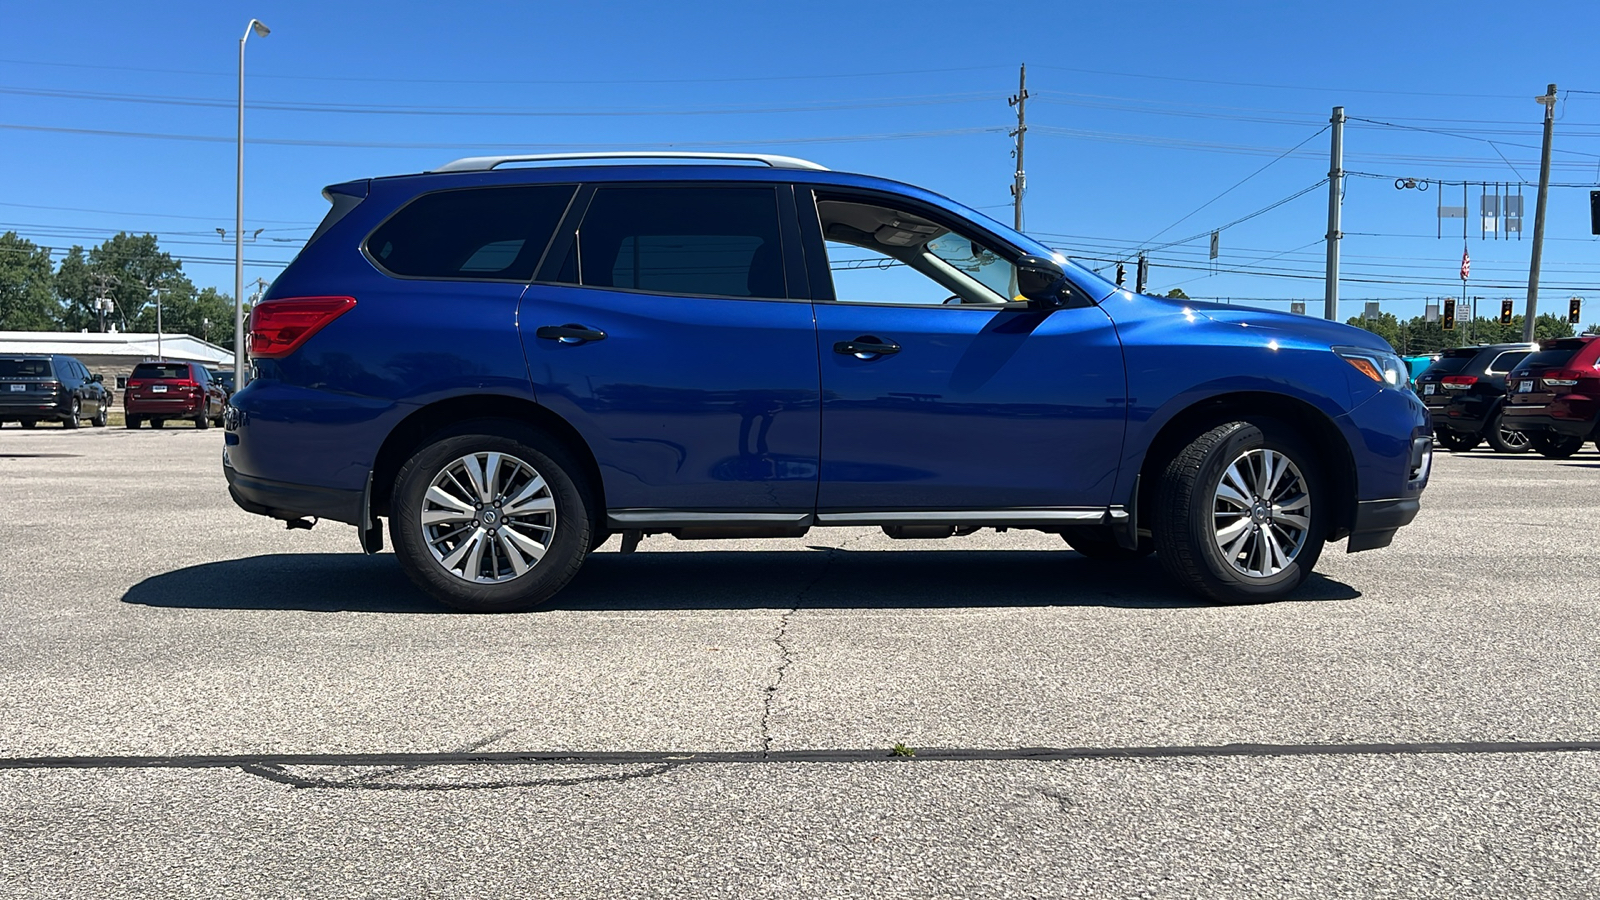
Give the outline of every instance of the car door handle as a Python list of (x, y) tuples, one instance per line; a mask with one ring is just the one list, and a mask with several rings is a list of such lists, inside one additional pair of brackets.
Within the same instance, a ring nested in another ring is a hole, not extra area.
[(876, 356), (893, 354), (898, 352), (902, 349), (900, 345), (891, 341), (885, 341), (875, 336), (869, 335), (864, 335), (853, 340), (836, 342), (833, 347), (835, 353), (851, 355), (864, 359)]
[(554, 340), (566, 344), (577, 344), (586, 342), (602, 340), (606, 338), (606, 332), (576, 324), (538, 326), (535, 333), (537, 338)]

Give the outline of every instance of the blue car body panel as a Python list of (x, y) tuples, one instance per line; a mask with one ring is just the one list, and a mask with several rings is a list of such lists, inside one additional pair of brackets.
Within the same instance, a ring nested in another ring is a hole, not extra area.
[[(607, 509), (786, 511), (1042, 508), (1119, 508), (1131, 505), (1145, 455), (1163, 427), (1196, 404), (1242, 392), (1289, 397), (1326, 417), (1350, 445), (1358, 500), (1412, 501), (1425, 483), (1410, 477), (1416, 437), (1429, 435), (1426, 412), (1410, 391), (1380, 386), (1331, 351), (1336, 346), (1389, 350), (1368, 332), (1301, 316), (1124, 293), (1075, 263), (1063, 264), (1068, 278), (1091, 303), (1063, 309), (950, 309), (835, 302), (820, 284), (789, 300), (705, 298), (540, 283), (406, 279), (385, 274), (359, 249), (366, 235), (412, 198), (427, 191), (502, 184), (706, 181), (795, 184), (800, 216), (813, 215), (806, 187), (856, 188), (936, 208), (1017, 254), (1048, 255), (1047, 247), (948, 199), (915, 187), (861, 175), (748, 167), (622, 165), (415, 175), (357, 181), (328, 188), (337, 211), (264, 297), (351, 296), (358, 304), (284, 359), (256, 361), (257, 377), (233, 396), (225, 463), (244, 507), (277, 515), (318, 514), (360, 523), (371, 476), (383, 445), (408, 418), (438, 402), (476, 396), (537, 404), (572, 427), (598, 464)], [(834, 352), (834, 343), (869, 335), (896, 341), (901, 352), (871, 360)], [(536, 337), (538, 326), (579, 324), (606, 332), (605, 340), (572, 345)], [(790, 286), (806, 283), (789, 247)]]

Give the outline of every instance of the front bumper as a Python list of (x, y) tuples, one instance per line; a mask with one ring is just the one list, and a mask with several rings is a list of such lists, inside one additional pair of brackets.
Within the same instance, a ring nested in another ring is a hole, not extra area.
[(1346, 546), (1347, 554), (1389, 546), (1397, 530), (1412, 522), (1420, 510), (1420, 496), (1428, 481), (1431, 472), (1433, 449), (1433, 436), (1413, 436), (1408, 462), (1407, 496), (1396, 498), (1358, 501), (1353, 522)]

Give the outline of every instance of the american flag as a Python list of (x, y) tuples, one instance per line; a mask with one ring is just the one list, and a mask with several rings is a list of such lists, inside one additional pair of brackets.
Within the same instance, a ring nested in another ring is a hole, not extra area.
[(1470, 257), (1466, 248), (1464, 247), (1460, 271), (1460, 277), (1464, 282), (1469, 278), (1470, 270)]

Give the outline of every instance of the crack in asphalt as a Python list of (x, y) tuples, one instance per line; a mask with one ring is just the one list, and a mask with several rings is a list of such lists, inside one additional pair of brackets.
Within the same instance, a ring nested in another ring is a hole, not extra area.
[(671, 771), (677, 765), (672, 763), (657, 764), (637, 771), (606, 773), (579, 777), (508, 780), (484, 782), (452, 783), (438, 781), (413, 783), (375, 780), (390, 775), (433, 767), (426, 764), (398, 769), (394, 772), (343, 779), (296, 775), (283, 765), (247, 763), (237, 767), (244, 773), (298, 789), (327, 789), (426, 792), (473, 790), (492, 790), (535, 787), (562, 787), (598, 783), (615, 783), (655, 777)]
[(764, 689), (763, 706), (760, 727), (763, 757), (770, 756), (772, 740), (769, 728), (773, 699), (781, 686), (788, 667), (792, 660), (790, 648), (786, 640), (788, 627), (791, 619), (798, 611), (808, 594), (827, 576), (839, 554), (856, 541), (862, 539), (865, 535), (859, 535), (846, 540), (838, 546), (826, 548), (824, 560), (817, 575), (800, 589), (795, 598), (793, 605), (779, 617), (778, 625), (773, 641), (779, 651), (779, 660), (772, 683)]

